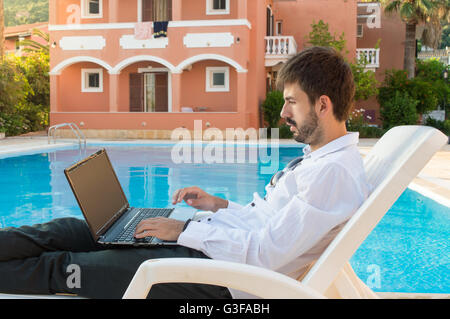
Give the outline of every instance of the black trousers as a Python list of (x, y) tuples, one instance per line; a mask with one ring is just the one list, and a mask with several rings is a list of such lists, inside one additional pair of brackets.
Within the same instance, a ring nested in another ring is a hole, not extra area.
[[(184, 246), (136, 248), (117, 248), (111, 249), (102, 247), (94, 242), (85, 221), (73, 218), (60, 218), (44, 224), (0, 229), (0, 293), (21, 294), (42, 294), (69, 293), (90, 298), (121, 298), (140, 264), (148, 259), (181, 257), (194, 258), (209, 258), (201, 252)], [(194, 299), (211, 298), (232, 298), (227, 288), (209, 285), (195, 284), (170, 283), (153, 285), (147, 298), (190, 298)]]

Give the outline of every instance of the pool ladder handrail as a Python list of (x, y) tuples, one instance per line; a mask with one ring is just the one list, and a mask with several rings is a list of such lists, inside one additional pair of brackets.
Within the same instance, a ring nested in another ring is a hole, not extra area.
[[(50, 144), (51, 138), (52, 137), (53, 139), (54, 144), (56, 144), (56, 133), (57, 129), (63, 127), (67, 126), (71, 129), (74, 134), (78, 139), (80, 147), (81, 149), (82, 141), (84, 146), (86, 149), (86, 137), (75, 123), (62, 123), (55, 125), (51, 126), (48, 130), (48, 144)], [(52, 131), (54, 132), (52, 136), (52, 134)]]

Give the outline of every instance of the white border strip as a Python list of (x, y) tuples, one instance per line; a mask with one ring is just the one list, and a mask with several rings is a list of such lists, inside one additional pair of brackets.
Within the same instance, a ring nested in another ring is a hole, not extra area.
[[(170, 21), (167, 27), (202, 27), (225, 26), (246, 26), (251, 30), (251, 23), (246, 19), (214, 19), (212, 20), (194, 20), (174, 21)], [(134, 29), (136, 24), (137, 23), (97, 23), (95, 24), (77, 24), (55, 25), (49, 25), (48, 30), (51, 31), (65, 31), (88, 30), (100, 30), (123, 29)]]
[(429, 198), (440, 204), (445, 206), (450, 207), (450, 199), (448, 199), (428, 189), (413, 182), (408, 185), (410, 189), (419, 193), (424, 196)]
[(17, 156), (22, 156), (26, 155), (30, 152), (31, 153), (39, 153), (44, 152), (50, 150), (59, 150), (70, 149), (78, 146), (78, 143), (73, 142), (68, 142), (64, 143), (48, 144), (30, 145), (27, 146), (25, 145), (19, 147), (11, 148), (4, 150), (0, 150), (0, 159)]

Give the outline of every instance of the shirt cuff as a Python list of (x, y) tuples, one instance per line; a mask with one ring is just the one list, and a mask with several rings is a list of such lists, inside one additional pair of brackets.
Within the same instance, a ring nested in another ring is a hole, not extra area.
[(243, 206), (239, 204), (232, 201), (228, 200), (228, 205), (227, 209), (239, 210), (239, 209), (243, 208)]
[(183, 246), (198, 250), (202, 250), (204, 241), (206, 238), (212, 227), (211, 225), (205, 223), (192, 221), (182, 233), (178, 236), (177, 244)]

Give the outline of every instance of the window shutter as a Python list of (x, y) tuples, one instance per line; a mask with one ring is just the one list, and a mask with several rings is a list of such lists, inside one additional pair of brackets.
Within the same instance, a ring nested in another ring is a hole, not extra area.
[(130, 112), (143, 112), (144, 110), (144, 79), (143, 74), (137, 73), (131, 73), (130, 76), (129, 87), (130, 85), (129, 93), (130, 91)]
[(156, 73), (155, 76), (155, 112), (168, 112), (168, 73)]
[(167, 21), (172, 21), (172, 0), (167, 0)]
[(143, 22), (147, 22), (154, 21), (153, 16), (153, 0), (142, 0), (142, 20)]

